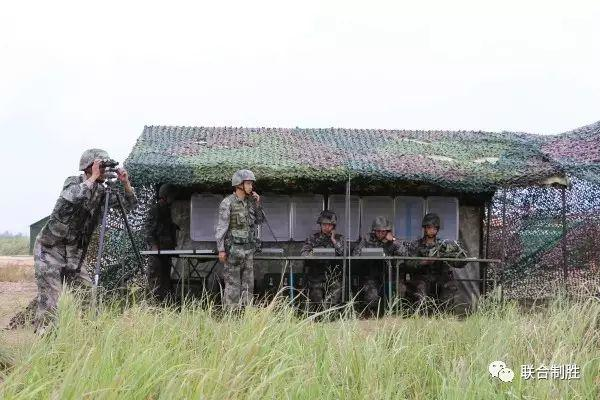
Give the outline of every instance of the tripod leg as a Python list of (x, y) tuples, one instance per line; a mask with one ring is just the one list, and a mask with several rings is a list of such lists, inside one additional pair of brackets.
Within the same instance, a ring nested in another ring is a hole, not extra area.
[(138, 262), (139, 271), (142, 275), (144, 272), (142, 259), (134, 239), (127, 217), (120, 195), (117, 192), (116, 195), (118, 203), (123, 220), (136, 257)]
[(111, 192), (107, 191), (105, 195), (105, 201), (100, 232), (99, 237), (98, 251), (97, 256), (94, 274), (94, 287), (97, 288), (99, 283), (100, 270), (101, 266), (101, 259), (103, 254), (104, 246), (104, 241), (106, 229), (107, 216), (109, 211), (109, 201)]

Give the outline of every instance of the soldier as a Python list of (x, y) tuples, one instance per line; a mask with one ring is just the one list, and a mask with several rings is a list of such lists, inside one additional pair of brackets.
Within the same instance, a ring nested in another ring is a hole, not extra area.
[[(444, 308), (454, 306), (454, 297), (458, 289), (456, 281), (453, 279), (452, 268), (463, 268), (468, 262), (445, 262), (424, 260), (420, 261), (413, 260), (406, 263), (410, 267), (417, 268), (423, 266), (428, 267), (426, 272), (414, 274), (410, 274), (411, 278), (408, 287), (410, 292), (421, 302), (429, 295), (436, 297)], [(427, 213), (422, 220), (423, 234), (422, 238), (412, 242), (409, 247), (410, 256), (423, 257), (462, 258), (466, 258), (467, 254), (458, 242), (439, 239), (437, 235), (441, 225), (439, 216), (434, 213)]]
[[(362, 239), (354, 250), (352, 255), (360, 256), (363, 248), (382, 248), (386, 256), (407, 256), (407, 251), (403, 243), (399, 240), (395, 238), (392, 232), (392, 224), (386, 217), (378, 216), (373, 220), (370, 234)], [(368, 275), (361, 290), (363, 294), (363, 298), (366, 304), (366, 308), (372, 311), (376, 310), (380, 300), (379, 289), (379, 285), (382, 281), (381, 271), (377, 271), (372, 268), (373, 263), (369, 263)], [(406, 286), (401, 280), (397, 289), (397, 294), (400, 298), (405, 296)]]
[[(52, 313), (56, 307), (63, 282), (85, 287), (91, 287), (91, 280), (89, 274), (81, 268), (91, 236), (99, 221), (104, 209), (105, 181), (105, 168), (102, 161), (110, 159), (106, 151), (98, 149), (88, 149), (81, 155), (79, 168), (84, 174), (69, 177), (65, 180), (60, 196), (55, 205), (50, 218), (37, 237), (34, 249), (34, 263), (36, 281), (38, 288), (37, 308), (35, 318), (36, 333), (43, 333)], [(116, 175), (123, 186), (125, 194), (124, 206), (128, 212), (136, 206), (137, 200), (129, 181), (128, 174), (124, 169), (119, 168)], [(111, 196), (110, 208), (119, 205), (116, 196)]]
[(234, 189), (234, 193), (228, 196), (221, 202), (218, 212), (218, 219), (215, 236), (219, 253), (219, 261), (224, 264), (224, 276), (225, 284), (223, 296), (223, 304), (227, 306), (237, 306), (249, 303), (253, 295), (254, 283), (253, 257), (257, 247), (257, 227), (264, 219), (260, 197), (253, 189), (255, 176), (252, 171), (244, 169), (238, 171), (233, 175), (231, 184)]
[[(147, 245), (153, 250), (169, 250), (174, 249), (177, 245), (177, 230), (181, 229), (173, 222), (171, 214), (171, 206), (175, 197), (175, 188), (169, 184), (163, 184), (159, 189), (158, 202), (151, 207), (145, 227)], [(154, 297), (161, 302), (170, 302), (173, 291), (170, 274), (172, 266), (171, 257), (167, 255), (150, 256), (147, 273), (149, 289)]]
[[(313, 309), (338, 305), (341, 303), (342, 286), (341, 271), (338, 265), (327, 260), (311, 260), (304, 263), (307, 269), (308, 292), (308, 296)], [(335, 233), (335, 229), (337, 222), (337, 217), (334, 211), (327, 210), (323, 210), (319, 216), (316, 223), (320, 225), (320, 231), (307, 238), (301, 250), (301, 256), (311, 256), (314, 248), (335, 248), (335, 256), (343, 256), (344, 250), (344, 236), (340, 234)]]

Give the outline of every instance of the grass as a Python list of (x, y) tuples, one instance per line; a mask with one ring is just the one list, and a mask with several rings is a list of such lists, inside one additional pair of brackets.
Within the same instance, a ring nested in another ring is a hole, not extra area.
[[(30, 335), (20, 341), (6, 331), (0, 339), (0, 399), (261, 399), (265, 398), (326, 399), (600, 399), (600, 302), (594, 298), (584, 302), (558, 301), (535, 313), (524, 313), (514, 304), (482, 303), (479, 311), (462, 320), (446, 315), (435, 317), (388, 317), (377, 320), (361, 320), (350, 317), (329, 322), (316, 322), (311, 318), (300, 317), (284, 305), (272, 304), (266, 307), (251, 307), (241, 314), (217, 313), (214, 308), (191, 302), (181, 310), (154, 308), (139, 303), (125, 307), (105, 306), (97, 316), (83, 314), (77, 297), (67, 293), (61, 297), (56, 328), (40, 340)], [(581, 368), (581, 378), (576, 380), (523, 380), (520, 375), (521, 364), (574, 364)], [(513, 383), (504, 383), (490, 376), (487, 370), (490, 362), (500, 359), (516, 372)]]
[(29, 255), (29, 237), (25, 236), (17, 235), (12, 235), (2, 234), (0, 237), (0, 256), (25, 255)]
[(0, 282), (15, 282), (32, 281), (34, 277), (33, 257), (29, 256), (0, 256)]

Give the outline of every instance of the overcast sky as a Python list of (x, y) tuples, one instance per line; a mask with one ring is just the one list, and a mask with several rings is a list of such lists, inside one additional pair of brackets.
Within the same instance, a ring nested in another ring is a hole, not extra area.
[(89, 147), (104, 148), (122, 163), (145, 125), (199, 125), (431, 129), (506, 130), (556, 134), (600, 119), (600, 1), (505, 0), (501, 1), (286, 1), (101, 1), (20, 1), (4, 2), (0, 14), (0, 114), (2, 194), (0, 198), (0, 230), (28, 233), (28, 225), (50, 213), (66, 176), (76, 174), (80, 152)]

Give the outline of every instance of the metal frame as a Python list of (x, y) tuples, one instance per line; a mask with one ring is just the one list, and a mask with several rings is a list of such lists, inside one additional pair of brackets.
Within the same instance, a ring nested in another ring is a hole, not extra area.
[[(342, 282), (342, 303), (347, 301), (345, 296), (346, 292), (351, 296), (351, 273), (350, 262), (353, 260), (375, 260), (386, 261), (388, 272), (388, 288), (389, 298), (392, 298), (391, 294), (397, 296), (398, 283), (400, 279), (400, 274), (404, 274), (423, 270), (423, 266), (417, 267), (408, 267), (397, 262), (393, 265), (392, 261), (411, 260), (461, 262), (467, 261), (483, 263), (486, 270), (489, 264), (496, 264), (502, 261), (498, 259), (490, 259), (468, 258), (464, 259), (429, 257), (391, 256), (273, 256), (259, 255), (254, 257), (254, 260), (259, 260), (282, 261), (282, 279), (288, 269), (290, 276), (290, 302), (294, 305), (295, 295), (293, 261), (302, 260), (302, 261), (319, 260), (342, 260), (348, 268), (343, 267)], [(218, 261), (218, 255), (214, 254), (206, 254), (206, 250), (153, 250), (149, 251), (142, 251), (141, 255), (168, 255), (185, 260), (184, 269), (187, 264), (195, 262), (196, 266), (202, 260), (213, 260)], [(482, 279), (464, 279), (456, 278), (455, 281), (463, 281), (487, 283)], [(182, 288), (182, 294), (185, 286), (185, 270), (181, 276)], [(392, 291), (392, 279), (394, 275), (395, 268), (396, 291)], [(207, 279), (217, 263), (216, 261), (208, 275), (202, 277), (204, 286)]]

